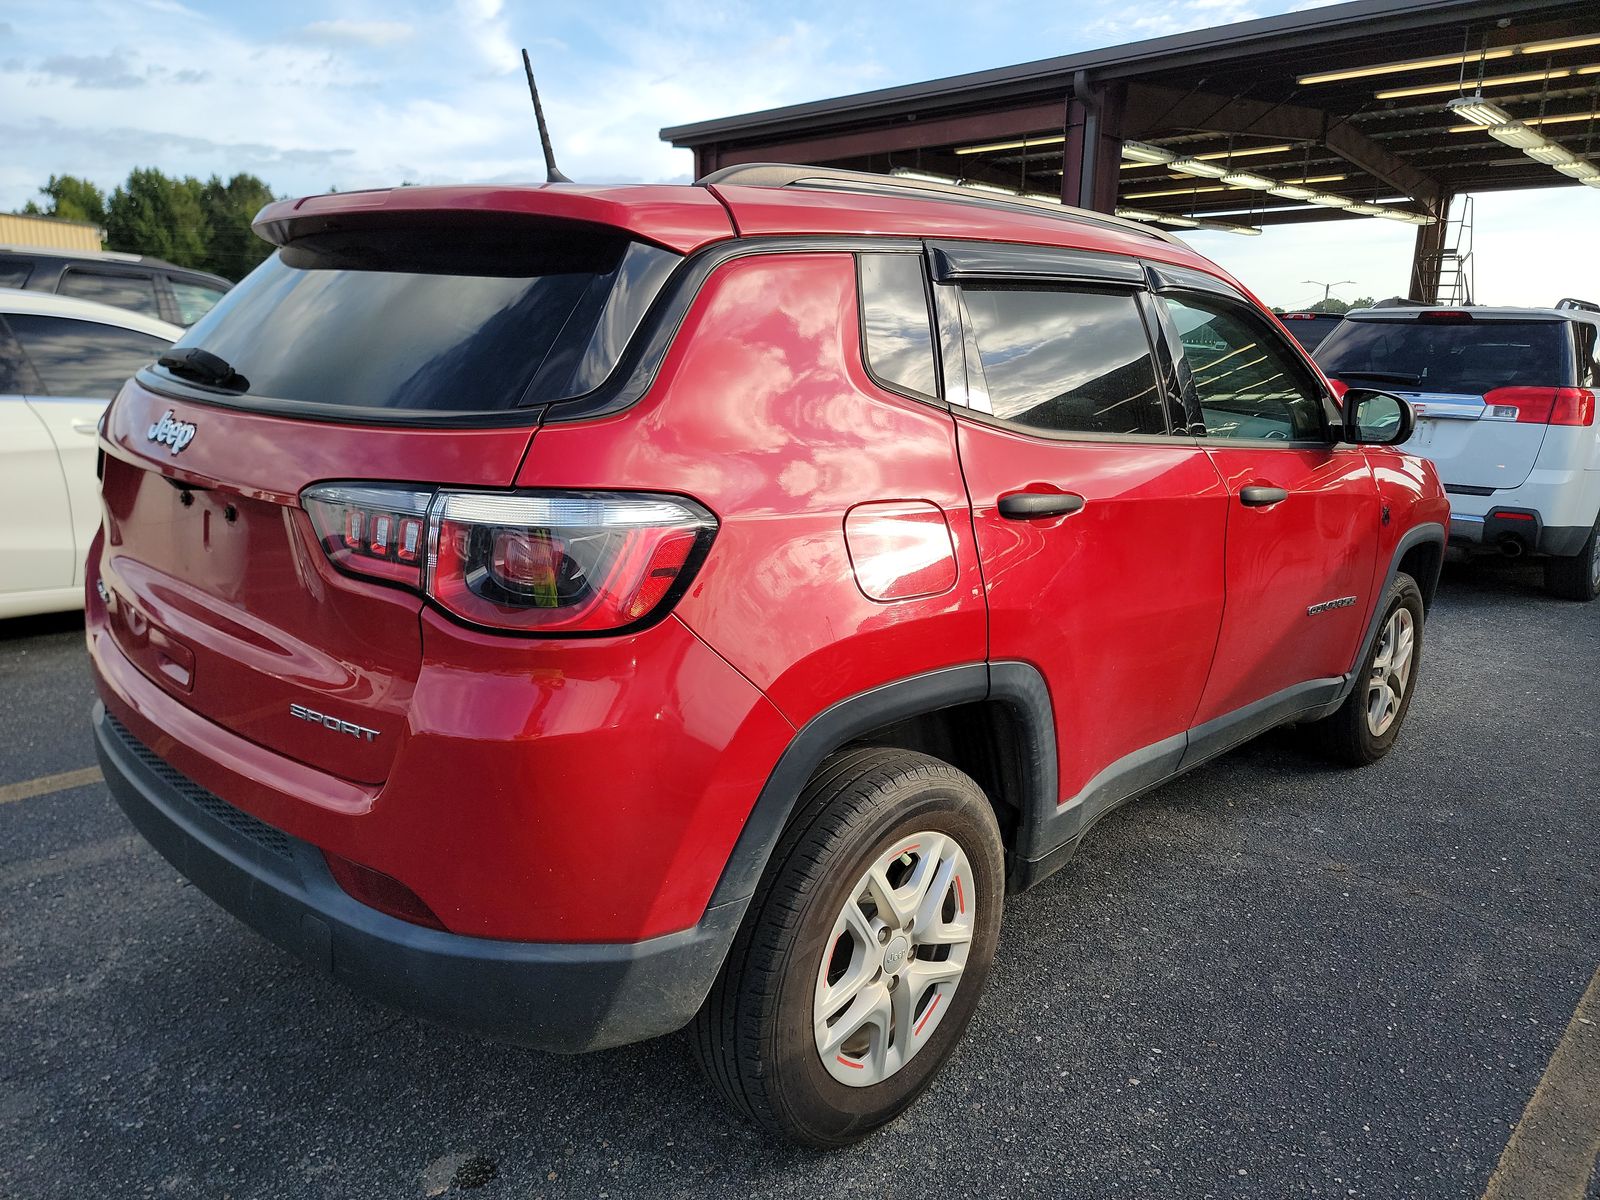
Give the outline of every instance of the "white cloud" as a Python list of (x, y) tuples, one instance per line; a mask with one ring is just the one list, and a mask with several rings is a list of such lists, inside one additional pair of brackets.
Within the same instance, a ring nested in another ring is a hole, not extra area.
[(296, 31), (296, 36), (304, 40), (337, 45), (356, 45), (370, 47), (382, 47), (410, 39), (416, 30), (407, 23), (395, 21), (362, 21), (340, 18), (312, 22)]

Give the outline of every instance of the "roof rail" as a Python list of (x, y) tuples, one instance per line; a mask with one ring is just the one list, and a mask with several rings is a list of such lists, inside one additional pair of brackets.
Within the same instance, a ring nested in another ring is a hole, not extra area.
[(1568, 297), (1560, 300), (1555, 307), (1559, 310), (1578, 310), (1596, 313), (1600, 313), (1600, 304), (1576, 298)]
[(1061, 204), (1024, 197), (981, 192), (963, 186), (897, 176), (822, 167), (772, 163), (749, 163), (722, 168), (696, 180), (696, 185), (706, 187), (719, 184), (774, 187), (797, 187), (871, 194), (902, 194), (955, 200), (975, 205), (1025, 211), (1078, 223), (1094, 224), (1143, 235), (1173, 244), (1183, 244), (1175, 235), (1135, 221)]

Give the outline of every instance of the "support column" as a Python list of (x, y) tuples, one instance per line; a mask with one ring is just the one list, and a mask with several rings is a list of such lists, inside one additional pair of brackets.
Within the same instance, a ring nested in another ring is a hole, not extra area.
[(1066, 102), (1065, 139), (1063, 146), (1062, 202), (1085, 209), (1109, 213), (1116, 208), (1123, 137), (1122, 124), (1126, 93), (1125, 85), (1095, 83), (1082, 71), (1074, 77), (1072, 94)]
[(1424, 303), (1437, 303), (1442, 259), (1446, 245), (1452, 194), (1443, 192), (1428, 208), (1429, 213), (1437, 218), (1435, 224), (1418, 226), (1407, 298)]

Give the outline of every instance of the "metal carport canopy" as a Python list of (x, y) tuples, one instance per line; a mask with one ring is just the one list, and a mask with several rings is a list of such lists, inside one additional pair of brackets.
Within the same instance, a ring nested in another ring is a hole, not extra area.
[[(1412, 294), (1432, 298), (1427, 263), (1438, 255), (1450, 198), (1461, 193), (1600, 183), (1600, 4), (1590, 0), (1360, 0), (1342, 4), (921, 83), (663, 129), (662, 139), (694, 150), (697, 175), (742, 162), (777, 161), (884, 172), (896, 169), (1054, 198), (1086, 208), (1133, 213), (1180, 228), (1198, 221), (1252, 232), (1266, 225), (1381, 215), (1419, 225)], [(1450, 100), (1480, 92), (1491, 110), (1452, 112)]]

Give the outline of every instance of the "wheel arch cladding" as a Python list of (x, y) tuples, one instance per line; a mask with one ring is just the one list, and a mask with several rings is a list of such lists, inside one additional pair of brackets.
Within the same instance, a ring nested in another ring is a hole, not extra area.
[(1053, 810), (1058, 800), (1055, 732), (1048, 690), (1037, 669), (1026, 663), (973, 663), (934, 670), (885, 684), (832, 704), (798, 731), (757, 797), (713, 895), (712, 906), (748, 899), (755, 891), (807, 783), (828, 755), (855, 742), (924, 751), (971, 775), (993, 804), (1008, 848), (1013, 844), (1025, 811), (1040, 805)]

